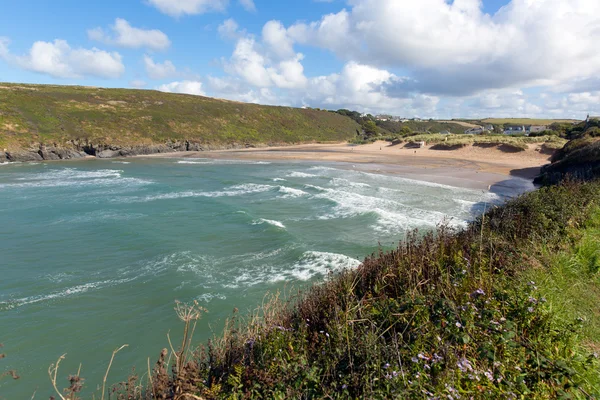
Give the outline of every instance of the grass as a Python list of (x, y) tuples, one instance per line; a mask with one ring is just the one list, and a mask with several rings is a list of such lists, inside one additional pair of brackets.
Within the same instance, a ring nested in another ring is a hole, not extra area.
[(424, 141), (428, 144), (437, 145), (436, 148), (445, 148), (449, 149), (458, 148), (470, 145), (503, 145), (511, 147), (516, 151), (528, 149), (528, 144), (542, 144), (547, 147), (554, 149), (562, 148), (567, 141), (556, 136), (524, 137), (517, 137), (505, 135), (452, 135), (430, 134), (422, 134), (403, 139), (408, 143)]
[[(275, 295), (250, 316), (232, 315), (223, 333), (193, 352), (190, 343), (197, 318), (181, 318), (187, 328), (179, 349), (164, 350), (144, 383), (133, 376), (109, 391), (116, 399), (147, 399), (340, 398), (534, 398), (538, 399), (573, 398), (587, 399), (600, 394), (600, 365), (592, 351), (597, 348), (600, 322), (596, 305), (600, 299), (598, 272), (600, 226), (600, 183), (565, 183), (532, 192), (489, 211), (460, 232), (441, 225), (434, 233), (413, 233), (393, 251), (370, 256), (358, 269), (346, 271), (285, 301)], [(201, 315), (196, 305), (185, 307), (177, 309), (191, 310), (184, 315)]]
[(519, 118), (488, 118), (480, 121), (483, 123), (502, 125), (506, 124), (509, 125), (513, 124), (516, 125), (550, 125), (553, 123), (574, 123), (581, 122), (577, 120), (565, 119), (541, 119)]
[(354, 138), (359, 125), (350, 119), (334, 113), (315, 110), (247, 104), (197, 96), (165, 93), (147, 90), (109, 89), (72, 86), (30, 85), (0, 83), (0, 148), (22, 148), (38, 143), (66, 145), (72, 143), (84, 143), (122, 145), (147, 144), (187, 140), (208, 145), (298, 143), (318, 141), (345, 141)]

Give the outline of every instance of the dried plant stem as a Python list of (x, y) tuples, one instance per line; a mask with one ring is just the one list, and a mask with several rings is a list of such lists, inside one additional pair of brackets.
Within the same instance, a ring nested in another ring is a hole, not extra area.
[(154, 386), (153, 384), (151, 371), (150, 366), (150, 360), (149, 356), (147, 360), (148, 370), (148, 376), (150, 384), (151, 390), (152, 388), (153, 399), (157, 398), (156, 397), (154, 390)]
[(48, 373), (53, 387), (58, 395), (62, 400), (66, 400), (64, 396), (62, 395), (58, 389), (56, 384), (56, 380), (60, 362), (65, 358), (66, 354), (66, 353), (61, 356), (57, 360), (56, 364), (51, 364), (48, 369)]
[[(126, 347), (128, 347), (128, 344), (124, 344), (119, 348), (114, 350), (113, 352), (108, 366), (103, 380), (102, 393), (101, 400), (104, 400), (106, 382), (108, 375), (114, 359), (115, 355), (121, 350)], [(81, 364), (80, 367), (81, 369)]]

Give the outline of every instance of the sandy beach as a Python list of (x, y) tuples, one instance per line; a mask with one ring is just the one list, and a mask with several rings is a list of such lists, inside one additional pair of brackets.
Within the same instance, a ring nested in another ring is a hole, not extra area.
[(368, 145), (351, 145), (346, 143), (334, 144), (311, 144), (275, 147), (180, 153), (158, 154), (152, 157), (166, 157), (199, 158), (280, 161), (334, 162), (341, 163), (346, 167), (367, 172), (398, 174), (410, 178), (464, 187), (493, 190), (493, 186), (502, 185), (521, 185), (525, 179), (528, 183), (539, 173), (540, 167), (549, 163), (550, 156), (542, 153), (539, 144), (531, 144), (527, 150), (514, 153), (502, 151), (495, 147), (468, 146), (457, 150), (433, 150), (430, 145), (419, 149), (405, 148), (401, 145), (392, 145), (388, 142), (379, 141)]

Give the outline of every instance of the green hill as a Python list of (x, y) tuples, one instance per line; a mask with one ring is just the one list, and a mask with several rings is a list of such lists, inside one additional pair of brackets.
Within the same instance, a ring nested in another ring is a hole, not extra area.
[(350, 119), (337, 114), (318, 110), (248, 104), (198, 96), (165, 93), (147, 90), (111, 89), (71, 86), (32, 85), (0, 83), (0, 147), (14, 151), (39, 148), (39, 144), (87, 151), (122, 148), (126, 146), (170, 145), (173, 149), (189, 149), (189, 143), (193, 143), (192, 149), (203, 147), (234, 147), (251, 145), (297, 143), (324, 141), (344, 141), (355, 137), (359, 125)]

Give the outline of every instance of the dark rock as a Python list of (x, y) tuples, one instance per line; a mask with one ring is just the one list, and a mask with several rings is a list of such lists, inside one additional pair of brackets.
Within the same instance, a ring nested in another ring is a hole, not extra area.
[(9, 161), (13, 162), (17, 161), (22, 162), (43, 161), (42, 157), (37, 151), (33, 150), (22, 150), (20, 151), (16, 151), (6, 152), (6, 156)]

